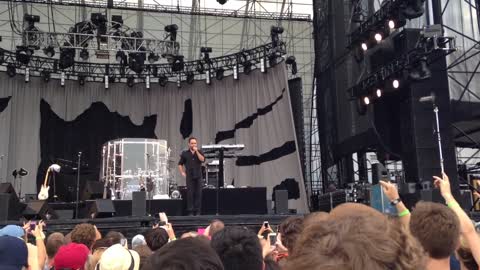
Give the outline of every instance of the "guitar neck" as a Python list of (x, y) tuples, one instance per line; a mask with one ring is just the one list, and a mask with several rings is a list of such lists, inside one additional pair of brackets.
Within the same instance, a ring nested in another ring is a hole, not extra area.
[(44, 186), (47, 186), (49, 173), (50, 171), (50, 169), (47, 169), (47, 170), (44, 181)]

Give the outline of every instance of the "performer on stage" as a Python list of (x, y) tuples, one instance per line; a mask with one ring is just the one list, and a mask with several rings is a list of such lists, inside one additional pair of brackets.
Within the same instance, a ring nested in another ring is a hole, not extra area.
[(205, 160), (204, 154), (198, 149), (197, 144), (197, 139), (191, 136), (188, 141), (189, 149), (181, 153), (180, 158), (178, 165), (179, 170), (182, 176), (186, 177), (187, 193), (187, 208), (189, 212), (189, 215), (199, 215), (200, 211), (202, 194), (202, 185), (203, 185), (201, 168), (202, 164)]

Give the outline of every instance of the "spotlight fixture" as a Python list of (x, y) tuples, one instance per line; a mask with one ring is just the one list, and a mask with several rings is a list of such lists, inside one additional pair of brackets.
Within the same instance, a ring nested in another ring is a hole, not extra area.
[(79, 55), (82, 60), (87, 61), (89, 57), (89, 53), (87, 49), (83, 48), (85, 49), (83, 49), (80, 51), (80, 55)]
[(148, 89), (150, 89), (150, 77), (148, 74), (145, 79), (146, 87)]
[(25, 69), (25, 82), (27, 83), (29, 82), (30, 74), (29, 69), (27, 66)]
[(0, 64), (3, 64), (5, 60), (5, 54), (4, 50), (0, 48)]
[(134, 52), (136, 53), (131, 52), (130, 54), (129, 52), (129, 60), (128, 65), (130, 69), (138, 74), (142, 73), (145, 67), (144, 63), (145, 59), (145, 54), (140, 52)]
[(176, 41), (176, 38), (178, 29), (178, 25), (174, 24), (169, 25), (165, 26), (164, 30), (168, 33), (169, 33), (168, 36), (169, 36), (171, 41)]
[(65, 84), (65, 72), (61, 72), (61, 80), (60, 80), (62, 88)]
[(217, 0), (217, 1), (220, 5), (224, 5), (228, 0)]
[(196, 69), (196, 71), (201, 74), (203, 74), (205, 70), (204, 65), (199, 59), (197, 62)]
[(238, 64), (235, 64), (233, 67), (233, 76), (234, 80), (238, 80)]
[(127, 84), (129, 87), (133, 87), (134, 83), (134, 77), (133, 75), (129, 75), (131, 76), (127, 77)]
[(186, 75), (186, 80), (188, 84), (193, 84), (195, 77), (193, 72), (187, 72)]
[(376, 97), (379, 98), (382, 96), (382, 90), (378, 88), (376, 91)]
[(14, 77), (16, 74), (16, 67), (11, 63), (7, 65), (7, 73), (9, 77)]
[(260, 60), (260, 69), (262, 73), (265, 73), (266, 71), (266, 62), (265, 57), (262, 57)]
[(159, 60), (159, 56), (153, 52), (150, 52), (149, 56), (148, 54), (148, 59), (149, 63), (153, 64), (154, 63), (158, 61)]
[(286, 60), (286, 64), (289, 65), (291, 65), (291, 71), (293, 75), (297, 74), (298, 71), (297, 68), (296, 58), (293, 56), (289, 56)]
[(419, 81), (429, 79), (431, 76), (431, 72), (429, 68), (428, 69), (427, 59), (425, 58), (423, 58), (416, 66), (413, 70), (411, 70), (408, 77), (414, 81)]
[(203, 59), (206, 60), (207, 63), (209, 63), (210, 59), (210, 53), (212, 52), (212, 48), (210, 47), (201, 47), (200, 51), (203, 55)]
[(271, 29), (270, 33), (273, 47), (277, 47), (278, 46), (280, 42), (280, 37), (278, 36), (284, 32), (284, 28), (280, 26), (272, 26)]
[(53, 46), (48, 46), (43, 49), (43, 53), (48, 57), (53, 57), (55, 55), (55, 51)]
[(396, 28), (396, 25), (394, 20), (389, 20), (388, 23), (389, 30), (390, 29), (392, 30)]
[(392, 81), (392, 85), (394, 89), (398, 89), (400, 87), (400, 83), (399, 79), (395, 79)]
[(16, 53), (16, 61), (24, 65), (26, 65), (30, 62), (31, 56), (33, 53), (33, 51), (23, 46), (17, 46)]
[(368, 50), (368, 46), (366, 42), (362, 42), (364, 43), (361, 43), (361, 47), (363, 51), (367, 51)]
[(109, 87), (109, 76), (107, 75), (105, 75), (104, 78), (105, 89), (108, 89)]
[(402, 14), (409, 20), (417, 18), (423, 15), (425, 11), (424, 4), (425, 0), (414, 0), (412, 1), (406, 1), (406, 6), (401, 11)]
[(365, 97), (364, 96), (363, 101), (365, 105), (369, 105), (370, 104), (370, 100), (369, 97)]
[(79, 84), (83, 86), (85, 83), (86, 78), (85, 75), (79, 75), (78, 78)]
[(163, 87), (165, 87), (166, 86), (168, 82), (168, 78), (163, 74), (162, 73), (159, 77), (159, 85)]
[(250, 61), (245, 61), (247, 62), (243, 63), (243, 70), (246, 75), (249, 75), (252, 70), (253, 63)]
[(210, 70), (208, 70), (205, 72), (206, 76), (206, 84), (209, 85), (210, 85), (211, 81), (210, 75), (211, 77)]
[(65, 69), (70, 67), (74, 65), (75, 51), (75, 49), (71, 48), (61, 48), (60, 53), (59, 64), (59, 68), (61, 69)]
[(51, 75), (49, 71), (45, 70), (42, 70), (40, 74), (44, 81), (45, 82), (49, 82)]
[(375, 33), (374, 38), (377, 43), (381, 42), (383, 39), (383, 37), (382, 33), (378, 32), (379, 33)]
[(181, 73), (177, 74), (177, 88), (181, 88), (181, 74), (179, 74)]
[(152, 66), (150, 66), (150, 72), (153, 77), (157, 77), (158, 75), (158, 67), (154, 65)]
[(216, 72), (216, 79), (218, 80), (222, 80), (224, 77), (224, 69), (225, 68), (221, 67), (217, 69)]
[(179, 55), (175, 56), (172, 63), (171, 62), (171, 67), (173, 72), (178, 72), (183, 71), (185, 66), (184, 61), (184, 56), (182, 55)]
[(112, 15), (111, 18), (111, 24), (112, 28), (117, 29), (121, 28), (123, 24), (123, 19), (121, 15)]

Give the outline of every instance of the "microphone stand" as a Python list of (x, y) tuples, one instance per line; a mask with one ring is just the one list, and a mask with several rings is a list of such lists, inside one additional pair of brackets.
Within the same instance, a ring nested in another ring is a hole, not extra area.
[(79, 193), (80, 175), (80, 170), (81, 158), (82, 152), (78, 152), (78, 156), (77, 173), (77, 180), (76, 193), (75, 214), (75, 219), (78, 219), (79, 197)]

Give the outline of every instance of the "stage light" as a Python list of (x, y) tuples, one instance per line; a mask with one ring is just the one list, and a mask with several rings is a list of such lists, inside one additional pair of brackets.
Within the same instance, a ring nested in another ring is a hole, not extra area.
[(178, 25), (174, 24), (169, 25), (165, 26), (164, 30), (168, 33), (171, 41), (176, 41), (176, 38), (178, 29)]
[(3, 64), (5, 60), (5, 55), (4, 50), (0, 48), (0, 64)]
[(238, 64), (235, 64), (233, 67), (233, 76), (234, 80), (238, 80)]
[(217, 0), (217, 1), (220, 5), (224, 5), (228, 0)]
[(251, 61), (246, 61), (248, 62), (243, 63), (243, 72), (247, 75), (249, 75), (252, 70), (252, 67), (253, 65)]
[(271, 34), (272, 45), (274, 48), (278, 46), (280, 42), (280, 37), (278, 36), (284, 32), (284, 28), (280, 26), (273, 26), (272, 25), (270, 34)]
[(27, 66), (25, 69), (25, 82), (28, 83), (29, 82), (30, 72), (29, 74), (29, 69)]
[(123, 51), (117, 51), (116, 56), (116, 61), (119, 62), (126, 62), (127, 59), (126, 58), (125, 52)]
[(16, 61), (24, 65), (27, 65), (30, 61), (31, 55), (34, 53), (31, 50), (23, 46), (17, 46), (16, 53)]
[(45, 82), (49, 82), (51, 75), (49, 71), (45, 70), (42, 70), (40, 74), (44, 81)]
[(158, 75), (158, 67), (154, 65), (152, 66), (150, 66), (150, 72), (153, 77), (157, 77)]
[(162, 73), (159, 77), (159, 85), (163, 87), (165, 87), (166, 86), (168, 82), (168, 78), (163, 74)]
[(367, 51), (368, 50), (368, 46), (366, 42), (362, 42), (364, 43), (361, 43), (361, 47), (363, 51)]
[(383, 37), (381, 33), (376, 33), (374, 36), (374, 38), (378, 44), (380, 42), (383, 40)]
[(369, 105), (370, 104), (370, 100), (369, 97), (365, 97), (364, 96), (363, 101), (365, 105)]
[(129, 75), (131, 76), (127, 77), (127, 84), (129, 87), (133, 87), (134, 83), (134, 79), (133, 75)]
[(104, 78), (105, 89), (108, 89), (109, 87), (109, 79), (108, 75), (105, 75)]
[(296, 58), (293, 56), (289, 56), (286, 60), (286, 64), (291, 65), (291, 71), (293, 75), (297, 74), (298, 71), (297, 68)]
[(149, 89), (150, 89), (150, 77), (151, 76), (147, 75), (145, 80), (146, 84), (146, 88)]
[(266, 62), (264, 57), (263, 56), (260, 60), (260, 68), (262, 73), (265, 73), (266, 71)]
[(65, 84), (65, 72), (61, 72), (61, 80), (60, 80), (62, 88)]
[(145, 61), (145, 54), (140, 52), (134, 52), (136, 53), (131, 52), (130, 54), (129, 52), (129, 62), (128, 64), (130, 69), (138, 74), (142, 73), (145, 67), (144, 63)]
[(178, 72), (183, 71), (185, 66), (184, 61), (184, 56), (182, 55), (179, 55), (175, 56), (172, 63), (171, 62), (171, 67), (173, 72)]
[(196, 71), (201, 74), (203, 74), (205, 70), (203, 63), (199, 60), (198, 59), (196, 67)]
[(180, 88), (181, 88), (181, 74), (178, 74), (177, 77), (177, 87)]
[(216, 72), (216, 79), (218, 80), (222, 80), (224, 76), (224, 71), (223, 67), (221, 67), (217, 69)]
[(11, 63), (7, 65), (7, 73), (9, 77), (14, 77), (16, 74), (16, 67), (12, 64)]
[(211, 82), (210, 74), (210, 70), (208, 70), (205, 72), (206, 76), (206, 83), (208, 86)]
[(424, 8), (424, 4), (425, 0), (409, 0), (411, 1), (406, 1), (406, 5), (401, 11), (404, 16), (408, 19), (411, 20), (419, 17), (423, 15), (425, 10)]
[(89, 57), (89, 53), (87, 49), (86, 50), (85, 48), (81, 50), (80, 53), (80, 58), (85, 61), (87, 61)]
[(159, 56), (153, 52), (150, 52), (149, 56), (148, 54), (148, 59), (149, 63), (153, 64), (154, 63), (158, 61), (159, 60)]
[(48, 57), (53, 57), (55, 55), (55, 51), (53, 46), (47, 46), (49, 47), (45, 47), (43, 50), (43, 53)]
[(392, 82), (392, 84), (393, 88), (398, 89), (400, 86), (400, 81), (398, 79), (394, 79)]
[(79, 75), (78, 77), (79, 85), (83, 86), (85, 83), (85, 79), (86, 79), (85, 75)]
[(376, 92), (377, 99), (378, 97), (379, 99), (382, 95), (382, 90), (381, 89), (377, 89)]
[(117, 29), (121, 28), (123, 24), (123, 19), (121, 15), (112, 15), (111, 18), (111, 24), (112, 28)]
[(71, 48), (62, 48), (60, 49), (59, 68), (61, 69), (65, 69), (70, 67), (74, 65), (75, 49)]
[(396, 25), (394, 20), (389, 20), (388, 23), (388, 27), (392, 30), (396, 28)]
[(362, 23), (364, 20), (364, 16), (361, 5), (357, 4), (358, 5), (355, 5), (352, 16), (352, 22), (355, 23)]
[(186, 75), (186, 80), (188, 84), (193, 84), (195, 77), (193, 72), (187, 72)]

